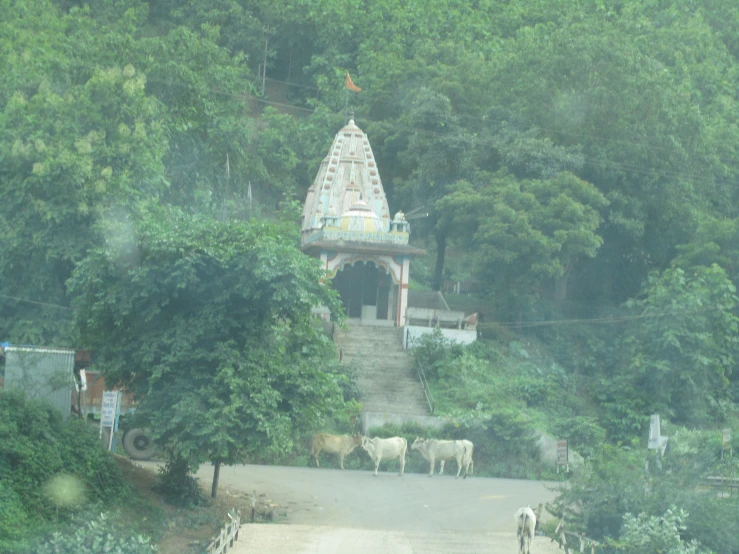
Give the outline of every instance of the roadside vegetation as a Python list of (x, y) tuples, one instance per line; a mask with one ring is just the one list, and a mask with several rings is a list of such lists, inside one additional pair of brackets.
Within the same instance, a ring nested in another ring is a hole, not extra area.
[(0, 551), (15, 554), (117, 551), (126, 554), (142, 554), (153, 551), (152, 546), (161, 536), (164, 517), (162, 510), (127, 483), (115, 459), (101, 447), (97, 429), (76, 419), (62, 420), (61, 414), (44, 403), (26, 400), (20, 393), (0, 391), (0, 531)]
[[(493, 475), (565, 479), (555, 502), (546, 509), (566, 522), (569, 529), (603, 543), (605, 552), (738, 552), (739, 494), (727, 488), (719, 492), (705, 487), (701, 479), (710, 476), (732, 479), (739, 477), (739, 463), (730, 455), (739, 445), (734, 435), (732, 443), (722, 445), (722, 428), (736, 428), (737, 406), (730, 400), (721, 400), (733, 385), (727, 380), (722, 387), (695, 390), (691, 398), (682, 395), (678, 410), (670, 410), (671, 403), (660, 404), (660, 395), (645, 395), (645, 382), (613, 392), (613, 382), (626, 380), (612, 363), (615, 351), (606, 359), (596, 348), (624, 342), (623, 357), (632, 352), (628, 344), (640, 340), (653, 357), (668, 356), (676, 343), (665, 339), (654, 345), (655, 331), (643, 335), (645, 324), (640, 317), (624, 320), (616, 330), (610, 324), (605, 331), (593, 325), (572, 325), (565, 344), (553, 339), (550, 329), (496, 329), (484, 325), (487, 338), (467, 347), (446, 341), (439, 332), (422, 338), (416, 345), (413, 356), (426, 371), (439, 415), (451, 418), (453, 425), (446, 429), (447, 436), (470, 438), (484, 450), (476, 462), (476, 471)], [(586, 459), (568, 475), (553, 476), (553, 467), (538, 463), (538, 448), (523, 450), (536, 430), (568, 440), (569, 446)], [(681, 341), (690, 341), (689, 328), (697, 335), (691, 339), (709, 344), (726, 333), (712, 319), (708, 323), (700, 317), (682, 319), (665, 305), (657, 317), (666, 321), (648, 323), (663, 333), (682, 334)], [(649, 413), (663, 413), (661, 433), (670, 439), (664, 456), (647, 449)], [(669, 299), (674, 307), (681, 299), (673, 293)], [(727, 351), (719, 348), (710, 350), (722, 357)], [(669, 380), (659, 388), (668, 395)], [(634, 313), (628, 305), (621, 314)], [(589, 366), (587, 372), (575, 369)]]

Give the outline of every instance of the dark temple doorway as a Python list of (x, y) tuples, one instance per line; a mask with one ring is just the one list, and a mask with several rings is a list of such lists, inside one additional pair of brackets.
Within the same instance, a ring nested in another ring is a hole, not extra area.
[(392, 279), (385, 269), (378, 267), (374, 262), (358, 262), (353, 265), (347, 265), (337, 273), (332, 282), (339, 294), (345, 309), (346, 317), (366, 320), (389, 320), (394, 312), (390, 304), (394, 297)]

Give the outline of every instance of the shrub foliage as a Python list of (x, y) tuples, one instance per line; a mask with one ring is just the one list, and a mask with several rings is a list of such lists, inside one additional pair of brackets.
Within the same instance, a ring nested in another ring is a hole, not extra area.
[(70, 518), (82, 502), (110, 501), (119, 498), (127, 489), (122, 475), (113, 457), (101, 447), (95, 430), (78, 420), (63, 421), (61, 415), (46, 403), (27, 400), (20, 392), (0, 390), (0, 514), (0, 552), (18, 551), (25, 543), (27, 529)]

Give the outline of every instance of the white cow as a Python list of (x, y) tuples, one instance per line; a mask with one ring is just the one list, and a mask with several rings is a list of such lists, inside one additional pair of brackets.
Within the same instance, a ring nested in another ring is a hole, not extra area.
[(362, 447), (370, 456), (375, 464), (374, 476), (377, 476), (380, 462), (384, 459), (392, 459), (399, 458), (400, 464), (400, 476), (404, 475), (405, 460), (407, 449), (407, 443), (406, 439), (401, 437), (384, 438), (371, 438), (363, 437), (362, 443)]
[(422, 455), (430, 464), (430, 469), (429, 476), (433, 475), (436, 460), (441, 460), (442, 464), (440, 475), (443, 471), (443, 463), (445, 460), (456, 459), (458, 467), (457, 477), (458, 477), (464, 465), (466, 458), (466, 445), (461, 441), (448, 440), (426, 439), (416, 438), (411, 448), (413, 450), (418, 450)]
[(536, 523), (536, 517), (533, 511), (530, 507), (521, 507), (514, 515), (517, 525), (517, 536), (519, 543), (519, 554), (530, 554), (530, 545), (535, 535)]
[[(473, 475), (474, 465), (473, 457), (474, 449), (474, 445), (471, 441), (464, 439), (466, 440), (459, 440), (456, 442), (462, 443), (465, 448), (465, 454), (462, 461), (462, 465), (465, 471), (464, 479), (469, 475)], [(440, 464), (440, 468), (439, 475), (444, 474), (445, 460), (441, 460)]]

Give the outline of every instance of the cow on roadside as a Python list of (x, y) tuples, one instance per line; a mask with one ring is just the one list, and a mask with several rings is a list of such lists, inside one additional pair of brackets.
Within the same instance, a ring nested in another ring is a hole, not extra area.
[(407, 449), (407, 443), (406, 439), (401, 437), (383, 438), (370, 438), (364, 437), (361, 444), (362, 448), (370, 455), (375, 464), (374, 475), (377, 476), (380, 462), (384, 459), (393, 459), (398, 458), (400, 463), (400, 476), (404, 475), (405, 460)]
[(530, 507), (521, 507), (515, 514), (515, 518), (517, 526), (517, 537), (519, 544), (519, 554), (530, 554), (530, 545), (535, 535), (536, 523), (536, 517), (533, 511)]
[(316, 466), (320, 467), (319, 460), (319, 456), (322, 451), (327, 453), (338, 454), (341, 470), (345, 469), (343, 463), (345, 456), (349, 455), (356, 447), (362, 444), (363, 435), (335, 435), (323, 433), (315, 433), (312, 439), (311, 456), (315, 461)]
[[(472, 457), (474, 452), (474, 444), (470, 441), (465, 439), (456, 441), (460, 443), (465, 447), (465, 452), (464, 456), (462, 460), (462, 466), (465, 470), (465, 474), (463, 478), (473, 474), (474, 462)], [(440, 468), (439, 475), (444, 474), (445, 460), (440, 460)]]
[[(466, 448), (462, 441), (448, 440), (426, 439), (416, 438), (411, 447), (412, 450), (418, 450), (422, 455), (430, 464), (430, 469), (429, 476), (433, 475), (436, 459), (442, 461), (453, 459), (457, 461), (458, 469), (456, 477), (458, 477), (464, 465)], [(465, 476), (467, 475), (467, 470)]]

